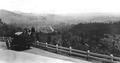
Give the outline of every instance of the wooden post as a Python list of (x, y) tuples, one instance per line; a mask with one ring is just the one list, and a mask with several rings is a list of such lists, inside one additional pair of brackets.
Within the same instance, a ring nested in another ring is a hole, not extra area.
[(45, 45), (46, 49), (48, 47), (47, 43), (46, 41)]
[(56, 51), (58, 54), (58, 44), (56, 44)]
[(35, 44), (35, 46), (40, 44), (38, 44), (39, 42), (40, 41), (36, 41)]
[(69, 49), (69, 53), (70, 57), (71, 55), (72, 49), (71, 51), (72, 47), (70, 45)]
[(4, 36), (3, 36), (2, 40), (5, 41)]
[(6, 43), (6, 48), (9, 49), (8, 40), (7, 38)]
[(38, 47), (39, 45), (39, 41), (36, 41), (33, 45), (34, 47)]
[(12, 49), (10, 48), (11, 46), (11, 45), (8, 39), (7, 39), (6, 43), (7, 49)]
[(89, 56), (90, 50), (87, 50), (87, 60), (89, 60)]
[(111, 58), (111, 62), (115, 61), (113, 59), (113, 56), (114, 58), (113, 54), (110, 54)]
[(50, 50), (46, 47), (48, 47), (48, 43), (46, 41), (45, 46), (45, 50)]

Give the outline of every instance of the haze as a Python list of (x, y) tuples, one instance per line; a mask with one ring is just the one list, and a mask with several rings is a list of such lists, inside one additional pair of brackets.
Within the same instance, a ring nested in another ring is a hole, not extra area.
[(116, 14), (120, 14), (120, 7), (119, 7), (120, 5), (119, 0), (0, 0), (0, 9), (4, 9), (12, 11), (19, 11), (27, 13), (34, 13), (39, 14), (44, 13), (42, 14), (46, 13), (45, 14), (47, 13), (52, 14), (59, 14), (63, 15), (68, 14), (72, 14), (87, 13), (109, 13)]

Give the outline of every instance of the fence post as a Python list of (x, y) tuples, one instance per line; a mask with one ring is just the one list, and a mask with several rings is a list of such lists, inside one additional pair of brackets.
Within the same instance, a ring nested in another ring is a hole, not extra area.
[(113, 56), (114, 58), (113, 54), (110, 54), (111, 58), (111, 62), (113, 62)]
[(71, 57), (72, 48), (70, 45), (69, 50), (69, 54)]
[(45, 44), (46, 49), (48, 46), (47, 41)]
[(58, 44), (56, 44), (56, 53), (58, 53)]
[(2, 40), (5, 41), (4, 36), (3, 36)]
[(35, 44), (35, 46), (38, 45), (39, 41), (36, 41)]
[(6, 48), (9, 49), (9, 43), (7, 38), (6, 43)]
[(39, 47), (39, 41), (37, 41), (32, 45), (35, 47)]
[(87, 50), (87, 60), (89, 60), (89, 56), (90, 50)]

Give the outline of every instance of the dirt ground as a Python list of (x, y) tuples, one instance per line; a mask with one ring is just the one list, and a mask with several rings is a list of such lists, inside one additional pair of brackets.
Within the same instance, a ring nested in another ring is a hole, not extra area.
[(19, 51), (8, 50), (7, 51), (6, 46), (4, 42), (0, 42), (0, 63), (92, 63), (84, 60), (82, 60), (73, 58), (61, 55), (49, 52), (39, 49), (35, 48), (27, 49), (29, 50)]

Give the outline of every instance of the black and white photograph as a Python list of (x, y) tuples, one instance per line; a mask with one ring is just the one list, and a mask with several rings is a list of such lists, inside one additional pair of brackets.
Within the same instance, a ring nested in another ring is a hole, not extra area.
[(0, 63), (120, 63), (120, 0), (0, 0)]

